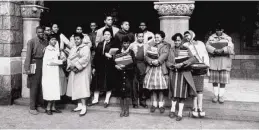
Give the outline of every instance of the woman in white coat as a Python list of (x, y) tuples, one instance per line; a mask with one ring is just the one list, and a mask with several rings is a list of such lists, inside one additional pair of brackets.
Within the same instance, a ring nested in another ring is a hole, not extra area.
[(47, 107), (46, 112), (48, 115), (52, 115), (52, 112), (61, 113), (61, 111), (57, 110), (55, 107), (55, 102), (53, 101), (60, 100), (61, 92), (60, 68), (59, 65), (62, 65), (63, 61), (64, 60), (59, 60), (60, 55), (59, 51), (55, 46), (57, 42), (57, 38), (55, 36), (51, 35), (50, 37), (49, 35), (49, 44), (45, 49), (44, 57), (43, 58), (42, 77), (42, 83), (43, 99), (47, 101), (48, 103)]
[(76, 47), (75, 45), (71, 50), (71, 51), (67, 60), (67, 65), (68, 63), (67, 69), (70, 73), (69, 72), (69, 77), (67, 91), (67, 96), (73, 97), (72, 98), (72, 100), (79, 100), (78, 106), (72, 111), (81, 111), (79, 116), (84, 116), (86, 113), (86, 98), (90, 97), (90, 91), (91, 71), (91, 64), (90, 60), (91, 56), (90, 48), (85, 44), (81, 44), (84, 36), (81, 34), (76, 33), (74, 35)]

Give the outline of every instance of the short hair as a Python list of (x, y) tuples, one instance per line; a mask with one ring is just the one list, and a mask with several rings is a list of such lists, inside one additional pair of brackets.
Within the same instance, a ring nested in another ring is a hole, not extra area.
[(112, 17), (112, 18), (114, 17), (110, 14), (105, 14), (105, 21), (108, 17)]
[(76, 25), (76, 30), (79, 26), (80, 27), (83, 29), (83, 26), (81, 25)]
[(75, 33), (74, 35), (74, 39), (76, 37), (80, 37), (82, 40), (84, 37), (84, 35), (80, 33)]
[(124, 36), (123, 38), (122, 36), (122, 43), (126, 42), (130, 42), (130, 40), (128, 36)]
[(146, 27), (147, 25), (148, 24), (144, 21), (140, 21), (142, 22), (139, 22), (139, 26), (142, 24), (140, 23), (144, 23)]
[(163, 38), (165, 38), (165, 34), (164, 31), (159, 31), (154, 34), (157, 34), (159, 35)]
[(39, 28), (40, 29), (44, 30), (42, 26), (37, 26), (36, 28), (36, 32)]
[(143, 33), (145, 32), (140, 29), (138, 29), (135, 34), (138, 35), (138, 34), (142, 33), (145, 34)]
[(180, 33), (175, 33), (177, 34), (173, 35), (171, 39), (174, 41), (176, 41), (177, 37), (181, 37), (179, 38), (183, 39), (183, 35)]
[(113, 34), (111, 28), (105, 28), (103, 31), (103, 36), (106, 31), (110, 32), (111, 36), (113, 36)]
[(48, 39), (49, 42), (52, 38), (56, 38), (57, 40), (57, 35), (53, 34), (51, 34), (47, 37)]
[(130, 23), (128, 22), (130, 21), (125, 20), (121, 22), (121, 26), (122, 25), (126, 22)]

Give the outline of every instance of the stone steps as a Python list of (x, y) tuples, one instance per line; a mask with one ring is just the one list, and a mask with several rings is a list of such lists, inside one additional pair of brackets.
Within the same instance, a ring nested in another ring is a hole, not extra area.
[[(231, 101), (227, 101), (223, 104), (218, 104), (213, 103), (209, 100), (206, 99), (202, 102), (205, 102), (203, 106), (206, 113), (206, 117), (204, 117), (204, 119), (208, 119), (227, 120), (248, 121), (254, 121), (259, 122), (259, 103), (255, 102), (243, 102)], [(120, 110), (119, 105), (119, 101), (117, 98), (113, 97), (110, 100), (110, 105), (107, 109), (103, 107), (103, 101), (104, 101), (101, 97), (100, 102), (98, 105), (93, 106), (86, 108), (90, 111), (93, 111), (118, 112), (119, 115)], [(150, 113), (150, 111), (151, 110), (140, 107), (136, 109), (131, 106), (130, 107), (130, 113), (135, 114), (146, 114), (158, 116), (163, 116), (167, 117), (170, 109), (169, 101), (167, 99), (166, 104), (166, 109), (165, 113), (161, 114), (160, 114), (158, 109), (155, 113)], [(187, 100), (185, 104), (186, 104), (184, 108), (183, 116), (189, 118), (191, 115), (191, 100)], [(75, 107), (76, 107), (74, 103), (59, 103), (58, 107), (61, 109), (67, 109), (71, 110)], [(14, 104), (19, 105), (29, 106), (29, 99), (27, 98), (21, 98), (14, 101)], [(150, 101), (147, 101), (147, 102), (150, 107)]]

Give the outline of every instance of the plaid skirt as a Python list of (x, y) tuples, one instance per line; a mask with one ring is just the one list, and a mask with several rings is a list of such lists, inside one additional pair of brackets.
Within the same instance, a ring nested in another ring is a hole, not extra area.
[(230, 72), (225, 70), (210, 70), (209, 82), (212, 83), (217, 83), (228, 84), (230, 80)]
[(170, 97), (168, 98), (182, 98), (186, 99), (188, 95), (188, 89), (190, 86), (184, 77), (182, 73), (183, 72), (171, 72), (169, 75), (169, 95)]
[(204, 85), (204, 76), (193, 76), (193, 80), (195, 85), (196, 91), (201, 92), (203, 91)]
[(160, 66), (158, 67), (151, 67), (149, 71), (147, 73), (144, 80), (143, 88), (145, 88), (151, 90), (160, 90), (167, 89), (168, 87), (168, 76), (163, 74), (162, 69), (162, 67)]

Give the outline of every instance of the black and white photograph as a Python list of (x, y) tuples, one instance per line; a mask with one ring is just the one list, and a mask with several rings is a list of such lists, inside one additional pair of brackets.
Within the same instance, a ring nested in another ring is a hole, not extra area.
[(115, 0), (111, 1), (105, 0), (96, 1), (92, 0), (66, 1), (58, 0), (0, 0), (0, 129), (259, 129), (259, 1), (237, 1), (169, 0)]

